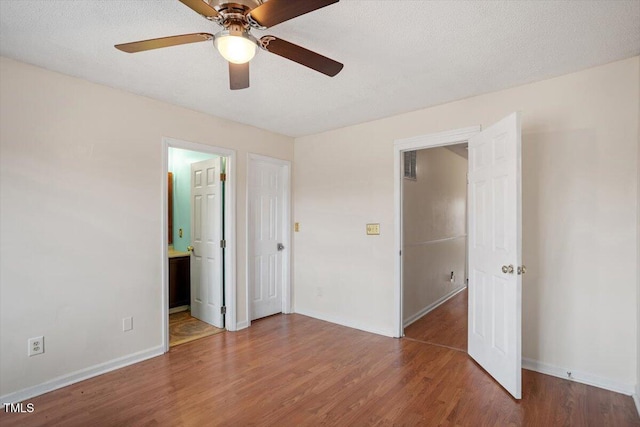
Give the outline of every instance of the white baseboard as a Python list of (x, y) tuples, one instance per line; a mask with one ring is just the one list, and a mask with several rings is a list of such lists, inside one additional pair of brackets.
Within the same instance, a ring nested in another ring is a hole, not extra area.
[(325, 313), (320, 313), (312, 310), (300, 309), (296, 309), (296, 313), (332, 323), (375, 334), (389, 337), (393, 337), (394, 335), (392, 330), (373, 328), (363, 323), (357, 322), (333, 315), (329, 315)]
[(170, 308), (168, 312), (170, 314), (178, 313), (179, 312), (188, 311), (190, 307), (189, 305), (182, 305), (184, 306), (173, 307), (175, 308)]
[[(530, 359), (522, 358), (522, 368), (530, 370), (564, 379), (569, 380), (588, 385), (597, 387), (611, 391), (628, 395), (634, 395), (634, 385), (615, 381), (588, 373), (560, 367)], [(569, 378), (567, 372), (572, 372)], [(635, 404), (638, 405), (637, 399)]]
[(635, 388), (635, 392), (632, 397), (633, 397), (635, 403), (636, 409), (639, 415), (640, 415), (640, 384), (637, 384)]
[(0, 396), (0, 402), (5, 403), (17, 403), (54, 390), (106, 373), (123, 367), (149, 359), (164, 354), (164, 346), (159, 346), (115, 359), (61, 376), (45, 382), (41, 384), (29, 387), (19, 391)]
[(234, 330), (234, 331), (238, 331), (249, 327), (249, 321), (241, 321), (243, 322), (238, 322), (236, 323), (236, 327)]
[(466, 289), (466, 285), (462, 285), (449, 293), (445, 295), (423, 309), (404, 320), (404, 327), (406, 327), (418, 320), (430, 312), (435, 309), (460, 292)]

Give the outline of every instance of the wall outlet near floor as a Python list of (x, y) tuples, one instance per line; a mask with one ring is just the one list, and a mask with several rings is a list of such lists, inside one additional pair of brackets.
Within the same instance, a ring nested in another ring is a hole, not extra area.
[(133, 329), (133, 318), (131, 317), (126, 317), (124, 318), (123, 319), (123, 332), (130, 331)]
[(38, 337), (34, 337), (29, 339), (28, 342), (28, 355), (29, 357), (44, 353), (44, 339), (43, 335)]

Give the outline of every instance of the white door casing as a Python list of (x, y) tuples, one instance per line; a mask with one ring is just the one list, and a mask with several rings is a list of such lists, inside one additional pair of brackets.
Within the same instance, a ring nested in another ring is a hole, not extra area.
[(517, 399), (521, 399), (521, 342), (522, 282), (519, 268), (521, 264), (521, 122), (519, 113), (514, 113), (469, 139), (469, 225), (469, 276), (468, 353), (508, 391)]
[(222, 250), (221, 245), (222, 213), (222, 187), (220, 182), (221, 164), (221, 158), (218, 157), (191, 164), (191, 245), (193, 249), (191, 255), (191, 312), (192, 316), (220, 328), (224, 327), (224, 320), (221, 310), (223, 303), (222, 278)]
[(287, 312), (285, 299), (289, 276), (288, 269), (288, 256), (290, 252), (288, 234), (288, 190), (288, 166), (260, 156), (251, 156), (250, 161), (248, 199), (248, 230), (249, 262), (248, 271), (251, 321), (257, 319), (281, 312)]
[(404, 337), (403, 306), (402, 264), (403, 230), (402, 219), (403, 215), (402, 210), (403, 152), (445, 146), (466, 142), (473, 136), (478, 134), (482, 127), (477, 125), (464, 128), (418, 136), (394, 141), (394, 246), (396, 255), (394, 263), (394, 275), (395, 279), (394, 292), (394, 322), (393, 337)]

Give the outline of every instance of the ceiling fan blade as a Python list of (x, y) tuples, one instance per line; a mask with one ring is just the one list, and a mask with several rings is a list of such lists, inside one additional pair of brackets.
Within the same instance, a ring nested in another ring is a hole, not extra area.
[(265, 50), (303, 65), (331, 77), (336, 75), (343, 69), (343, 64), (302, 47), (273, 36), (265, 36), (260, 39), (260, 44)]
[(237, 64), (229, 62), (229, 69), (230, 89), (235, 90), (244, 89), (249, 87), (249, 62), (242, 64)]
[(192, 33), (194, 34), (189, 34), (165, 37), (121, 44), (115, 45), (115, 48), (128, 53), (135, 53), (154, 49), (186, 44), (211, 40), (215, 37), (211, 34), (207, 33)]
[(201, 0), (178, 0), (196, 12), (208, 19), (215, 19), (219, 17), (218, 12), (212, 7), (208, 4)]
[(270, 0), (253, 9), (248, 15), (252, 20), (263, 27), (270, 27), (291, 19), (316, 10), (338, 2), (340, 0)]

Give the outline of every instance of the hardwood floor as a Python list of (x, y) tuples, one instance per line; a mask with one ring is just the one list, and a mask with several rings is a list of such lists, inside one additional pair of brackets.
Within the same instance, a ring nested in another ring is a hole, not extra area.
[(465, 287), (465, 289), (429, 313), (405, 328), (405, 337), (417, 340), (461, 350), (467, 352), (467, 340), (468, 298), (468, 291)]
[(631, 397), (528, 371), (523, 371), (523, 400), (515, 401), (463, 352), (412, 340), (388, 338), (297, 315), (276, 315), (253, 323), (250, 328), (234, 333), (224, 332), (173, 348), (168, 354), (75, 384), (30, 400), (36, 408), (32, 414), (0, 414), (0, 423), (4, 426), (62, 425), (67, 426), (203, 426), (218, 425), (235, 426), (258, 425), (297, 426), (328, 425), (351, 426), (379, 425), (552, 426), (640, 426), (640, 421)]

